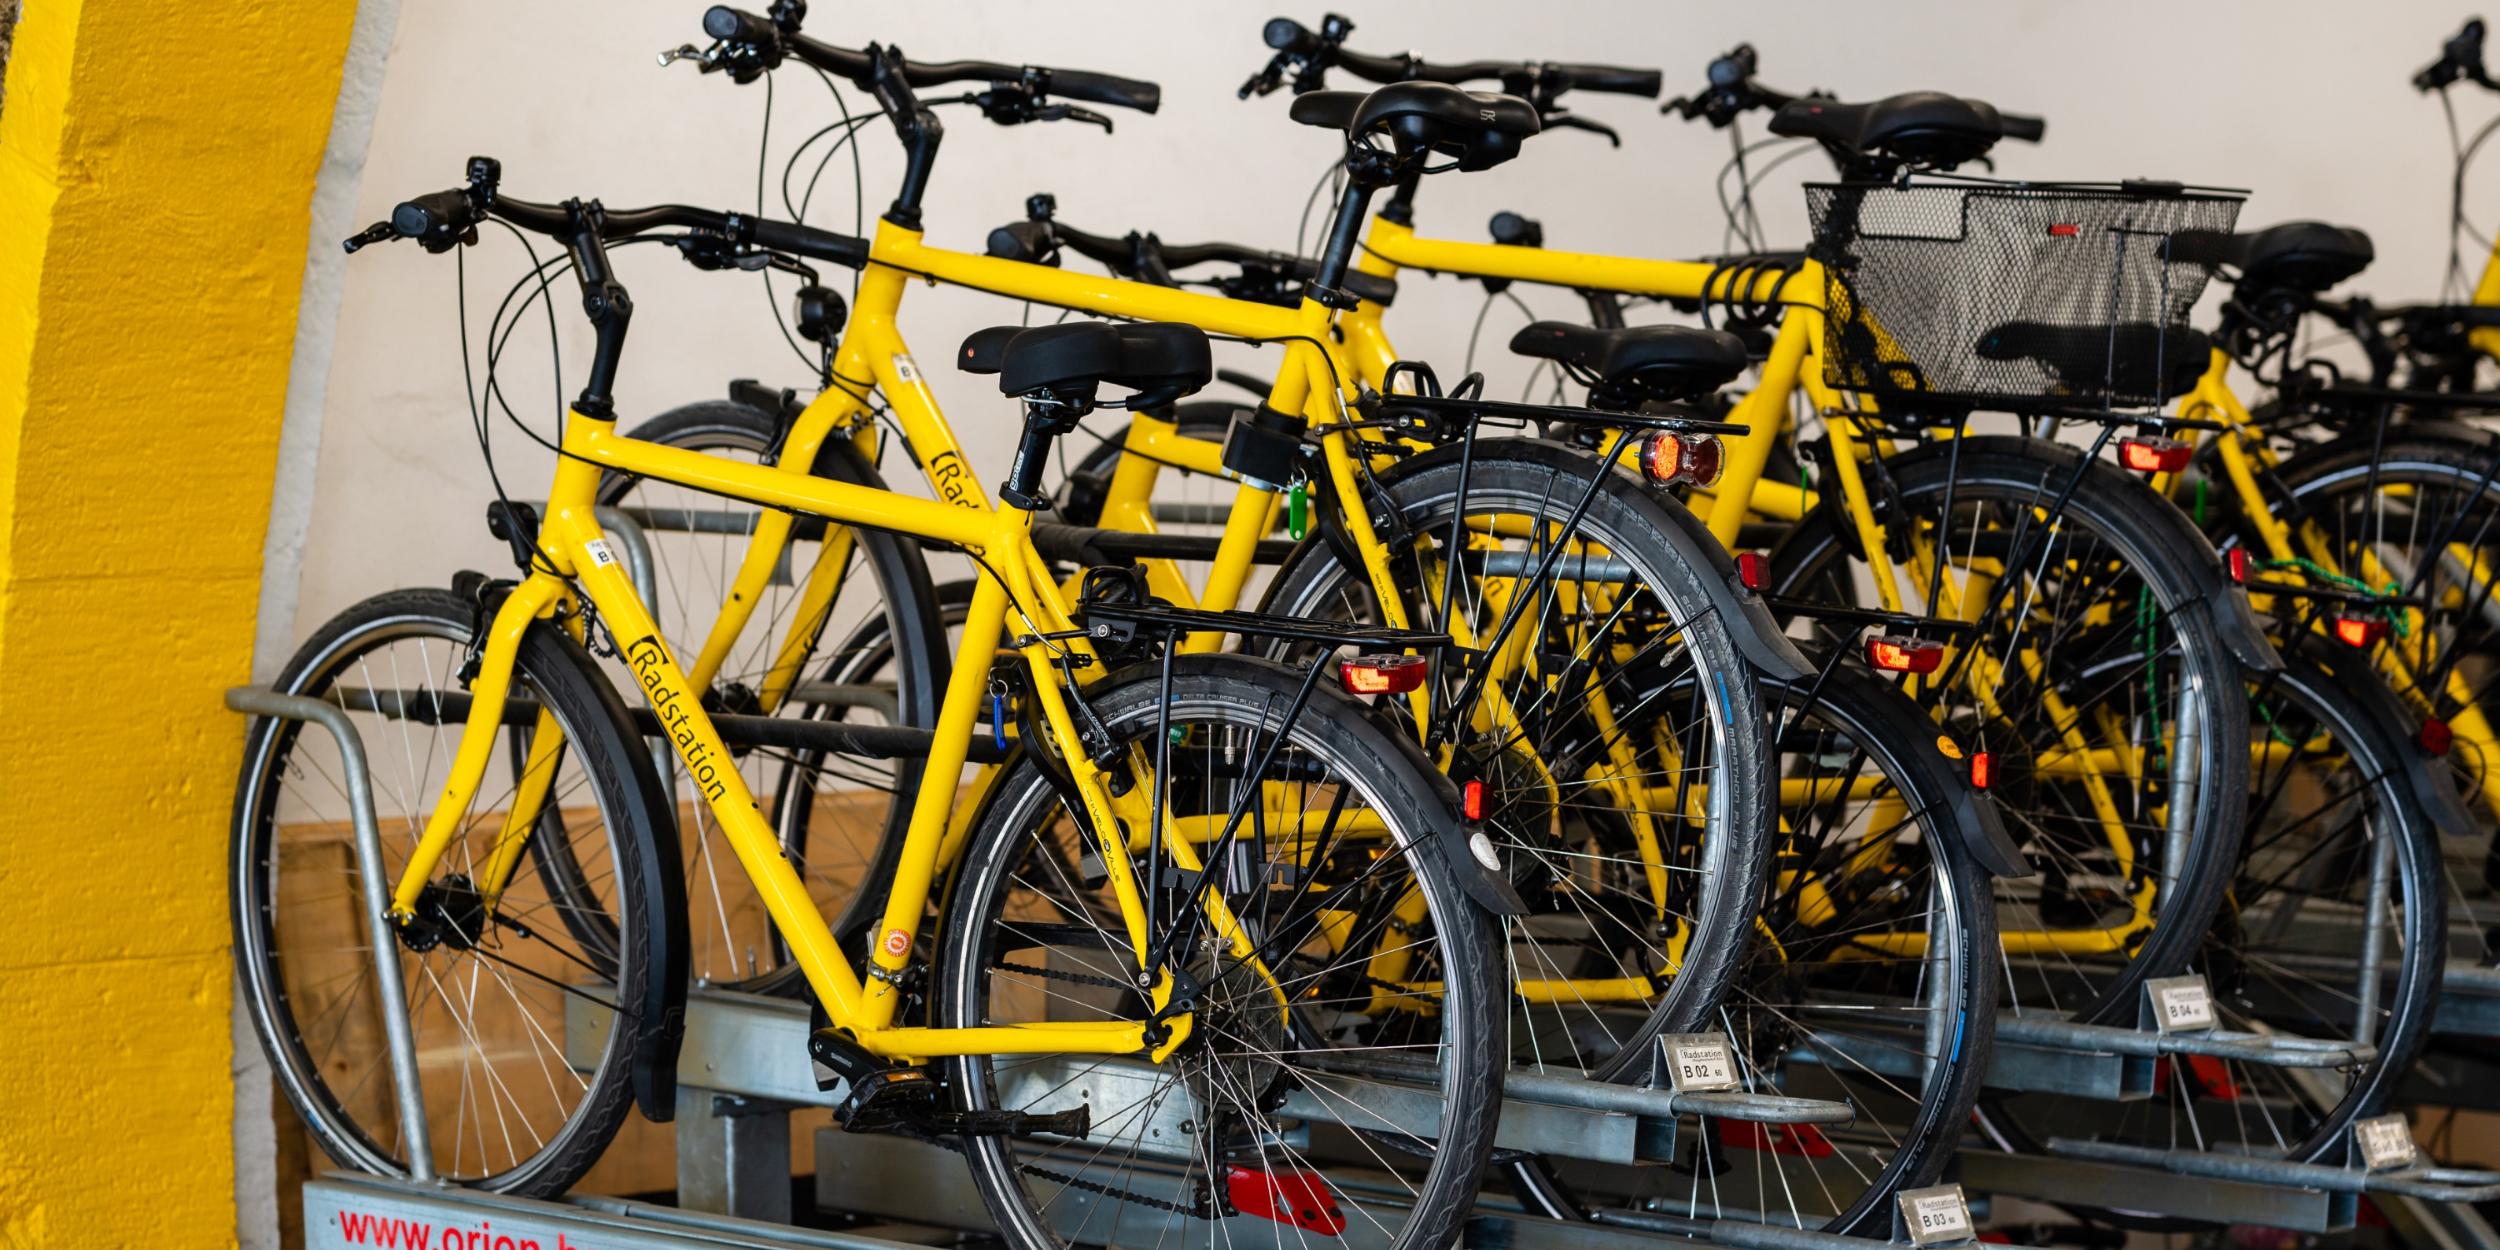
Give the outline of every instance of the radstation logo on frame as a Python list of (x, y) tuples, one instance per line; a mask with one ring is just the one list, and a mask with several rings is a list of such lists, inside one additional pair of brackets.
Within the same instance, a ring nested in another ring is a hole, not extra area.
[(713, 748), (698, 737), (686, 705), (691, 699), (681, 680), (673, 679), (665, 645), (653, 634), (625, 646), (625, 658), (644, 687), (654, 713), (665, 732), (674, 743), (690, 774), (709, 799), (716, 800), (724, 796), (727, 790)]

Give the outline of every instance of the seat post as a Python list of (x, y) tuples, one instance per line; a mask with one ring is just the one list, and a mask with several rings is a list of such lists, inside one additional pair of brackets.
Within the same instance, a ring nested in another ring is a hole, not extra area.
[(1000, 496), (1008, 505), (1030, 512), (1043, 512), (1053, 506), (1042, 482), (1053, 440), (1076, 427), (1078, 420), (1093, 408), (1089, 400), (1070, 400), (1042, 390), (1025, 397), (1025, 421), (1007, 481), (1000, 487)]

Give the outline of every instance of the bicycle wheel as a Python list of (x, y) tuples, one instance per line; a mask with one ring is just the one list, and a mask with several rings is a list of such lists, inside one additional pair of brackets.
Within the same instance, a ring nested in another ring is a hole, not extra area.
[(1968, 850), (1982, 820), (1962, 767), (1936, 747), (1937, 729), (1909, 699), (1873, 676), (1840, 669), (1819, 680), (1762, 683), (1772, 712), (1784, 818), (1770, 892), (1758, 919), (1758, 937), (1708, 1027), (1732, 1039), (1745, 1089), (1843, 1101), (1857, 1111), (1847, 1126), (1772, 1126), (1704, 1119), (1680, 1167), (1634, 1169), (1544, 1160), (1520, 1176), (1522, 1198), (1554, 1217), (1600, 1220), (1611, 1207), (1742, 1219), (1879, 1238), (1888, 1235), (1895, 1193), (1937, 1181), (1952, 1156), (1990, 1063), (2000, 963), (1989, 877)]
[[(634, 1011), (654, 978), (680, 974), (653, 964), (672, 907), (658, 862), (666, 826), (647, 757), (620, 701), (580, 647), (558, 629), (538, 626), (525, 635), (514, 677), (514, 695), (539, 702), (566, 738), (534, 839), (563, 838), (612, 940), (604, 951), (581, 944), (560, 915), (578, 896), (523, 868), (490, 908), (473, 883), (497, 838), (520, 775), (498, 751), (457, 840), (444, 858), (396, 952), (415, 1038), (437, 1174), (463, 1184), (532, 1196), (560, 1193), (593, 1164), (629, 1110)], [(235, 953), (244, 1002), (285, 1095), (325, 1151), (342, 1165), (386, 1176), (409, 1172), (382, 1028), (382, 1000), (364, 913), (340, 754), (330, 734), (295, 721), (253, 720), (237, 792), (230, 884)], [(343, 705), (367, 744), (384, 859), (397, 874), (438, 798), (463, 726), (378, 711), (459, 692), (475, 619), (473, 606), (448, 591), (407, 590), (369, 598), (326, 624), (289, 661), (273, 688)]]
[[(2470, 706), (2490, 722), (2500, 710), (2489, 694), (2500, 673), (2500, 469), (2500, 440), (2459, 426), (2438, 438), (2413, 429), (2393, 432), (2383, 442), (2365, 434), (2295, 452), (2266, 479), (2281, 492), (2273, 513), (2293, 529), (2298, 556), (2377, 592), (2393, 588), (2422, 601), (2376, 649), (2376, 669), (2410, 707), (2451, 722)], [(2451, 757), (2475, 809), (2500, 815), (2500, 746), (2486, 733), (2458, 733)], [(2223, 527), (2217, 542), (2226, 549), (2256, 542), (2253, 528), (2242, 521)], [(2486, 912), (2495, 883), (2475, 882), (2469, 892)], [(2263, 561), (2265, 548), (2253, 545), (2251, 554)]]
[[(872, 724), (933, 725), (949, 662), (926, 569), (916, 543), (894, 534), (805, 520), (709, 688), (706, 705), (727, 712), (762, 713), (763, 690), (777, 666), (798, 680), (773, 715)], [(837, 936), (854, 946), (874, 920), (910, 810), (896, 799), (917, 789), (923, 765), (919, 760), (879, 760), (773, 747), (742, 751), (740, 769)], [(611, 474), (602, 481), (600, 501), (636, 519), (648, 537), (657, 585), (646, 595), (664, 636), (691, 665), (727, 600), (760, 507), (661, 482)], [(689, 887), (692, 973), (702, 982), (758, 993), (799, 993), (804, 983), (708, 808), (685, 797), (694, 792), (673, 752), (662, 751), (672, 777)], [(715, 400), (672, 409), (634, 429), (631, 437), (745, 462), (771, 463), (780, 444), (781, 426), (773, 416), (745, 404)], [(818, 476), (874, 487), (883, 482), (852, 444), (837, 437), (824, 447), (813, 470)], [(811, 575), (826, 552), (846, 546), (837, 582), (819, 602), (808, 597)]]
[[(1485, 439), (1462, 471), (1455, 449), (1410, 460), (1378, 476), (1375, 512), (1393, 517), (1390, 559), (1414, 622), (1436, 620), (1453, 521), (1470, 535), (1451, 597), (1451, 622), (1473, 633), (1471, 645), (1502, 663), (1468, 717), (1454, 717), (1452, 773), (1483, 784), (1484, 820), (1532, 914), (1506, 919), (1505, 963), (1515, 990), (1510, 1052), (1520, 1065), (1625, 1081), (1646, 1076), (1654, 1036), (1696, 1028), (1729, 986), (1761, 890), (1763, 853), (1777, 817), (1763, 710), (1752, 672), (1701, 578), (1734, 576), (1730, 567), (1693, 567), (1664, 536), (1674, 505), (1626, 473), (1603, 473), (1596, 458), (1553, 443)], [(1377, 620), (1368, 576), (1318, 539), (1305, 543), (1278, 573), (1266, 609), (1303, 618)], [(1473, 667), (1449, 664), (1434, 677), (1443, 705), (1459, 695)], [(1525, 604), (1504, 640), (1491, 638), (1512, 603)], [(1279, 649), (1301, 664), (1316, 657)]]
[[(2448, 946), (2436, 834), (2408, 789), (2402, 755), (2412, 745), (2388, 732), (2396, 709), (2370, 710), (2364, 701), (2392, 699), (2349, 666), (2337, 669), (2300, 656), (2296, 646), (2287, 671), (2249, 682), (2258, 733), (2247, 848), (2234, 874), (2231, 902), (2208, 938), (2205, 967), (2222, 1027), (2374, 1046), (2376, 1056), (2346, 1068), (2287, 1068), (2205, 1056), (2167, 1059), (2156, 1071), (2155, 1097), (2131, 1103), (2088, 1102), (2041, 1093), (1992, 1097), (1982, 1110), (1986, 1136), (2005, 1148), (2037, 1152), (2049, 1135), (2341, 1163), (2354, 1120), (2377, 1112), (2425, 1042)], [(2179, 1227), (2177, 1220), (2144, 1212), (2102, 1212), (2128, 1225)]]
[[(1896, 457), (1880, 466), (1898, 499), (1887, 521), (1900, 556), (1943, 540), (1945, 574), (1932, 609), (1917, 564), (1904, 562), (1903, 591), (1909, 612), (1974, 622), (1975, 636), (1947, 635), (1956, 657), (1918, 692), (1946, 734), (1993, 759), (1993, 793), (2037, 874), (1995, 883), (1999, 926), (2007, 958), (2006, 1008), (2133, 1025), (2144, 979), (2188, 969), (2223, 900), (2245, 815), (2249, 764), (2246, 690), (2210, 614), (2211, 551), (2177, 510), (2141, 482), (2065, 448), (2008, 437), (1968, 437)], [(1779, 594), (1845, 606), (1868, 603), (1854, 537), (1821, 513), (1801, 524), (1771, 557)], [(1820, 640), (1855, 650), (1860, 625), (1837, 620), (1812, 622)]]
[[(1244, 657), (1182, 657), (1167, 701), (1151, 671), (1090, 695), (1096, 712), (1148, 778), (1158, 741), (1169, 744), (1168, 787), (1174, 831), (1219, 827), (1240, 796), (1260, 822), (1198, 894), (1173, 889), (1164, 918), (1198, 983), (1189, 1036), (1167, 1060), (1024, 1054), (954, 1059), (947, 1081), (960, 1110), (1048, 1113), (1086, 1106), (1092, 1124), (1083, 1138), (972, 1136), (962, 1146), (995, 1224), (1018, 1250), (1081, 1244), (1340, 1244), (1433, 1250), (1448, 1244), (1471, 1203), (1493, 1139), (1504, 1059), (1492, 923), (1451, 875), (1457, 795), (1411, 745), (1371, 722), (1352, 697), (1322, 688), (1289, 726), (1285, 717), (1304, 674)], [(1003, 778), (973, 834), (941, 928), (936, 1012), (949, 1027), (1144, 1018), (1148, 1007), (1132, 986), (1136, 961), (1102, 873), (1086, 870), (1103, 843), (1069, 812), (1046, 770), (1028, 756)], [(1405, 1090), (1438, 1095), (1439, 1109), (1407, 1119), (1368, 1111), (1387, 1073)], [(1219, 941), (1204, 899), (1218, 896), (1239, 920), (1251, 949)]]

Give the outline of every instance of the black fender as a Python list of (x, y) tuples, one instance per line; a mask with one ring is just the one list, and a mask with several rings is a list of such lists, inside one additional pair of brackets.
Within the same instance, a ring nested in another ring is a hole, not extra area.
[(2354, 709), (2367, 716), (2390, 744), (2400, 779), (2440, 835), (2455, 838), (2478, 837), (2487, 833), (2463, 799), (2457, 773), (2445, 757), (2434, 755), (2420, 745), (2421, 717), (2408, 708), (2372, 667), (2366, 653), (2319, 640), (2303, 648), (2302, 661), (2325, 674), (2325, 679), (2350, 697)]
[(1764, 679), (1765, 693), (1788, 703), (1809, 699), (1847, 699), (1854, 715), (1895, 745), (1907, 767), (1920, 769), (1936, 792), (1952, 796), (1944, 820), (1976, 863), (1996, 879), (2023, 879), (2036, 873), (2007, 828), (1997, 801), (1971, 784), (1967, 756), (1948, 756), (1942, 746), (1951, 741), (1916, 703), (1897, 686), (1834, 656), (1828, 670), (1800, 679)]
[[(1783, 679), (1810, 677), (1816, 670), (1779, 625), (1761, 596), (1743, 585), (1733, 558), (1682, 501), (1652, 486), (1619, 464), (1614, 471), (1643, 488), (1637, 494), (1662, 538), (1694, 574), (1716, 610), (1727, 623), (1739, 652), (1761, 675)], [(1581, 449), (1546, 439), (1508, 438), (1476, 444), (1479, 461), (1496, 452), (1512, 461), (1540, 462), (1557, 474), (1585, 476), (1601, 462), (1599, 457)], [(1460, 460), (1466, 449), (1450, 444), (1410, 458), (1376, 476), (1383, 488), (1391, 489), (1407, 475), (1433, 470)]]
[[(2244, 587), (2231, 580), (2218, 549), (2182, 509), (2138, 478), (2108, 461), (2089, 460), (2081, 448), (2006, 435), (1972, 435), (1960, 440), (1965, 451), (2002, 451), (2062, 464), (2099, 479), (2104, 490), (2139, 493), (2144, 503), (2137, 519), (2163, 532), (2157, 548), (2196, 586), (2196, 604), (2181, 606), (2205, 611), (2217, 635), (2245, 669), (2260, 674), (2280, 671), (2283, 662), (2252, 609)], [(1945, 460), (1953, 451), (1949, 442), (1928, 442), (1893, 457), (1890, 463), (1896, 474), (1927, 460)]]
[[(641, 872), (659, 887), (664, 904), (657, 929), (648, 934), (652, 970), (629, 1027), (630, 1044), (629, 1083), (638, 1109), (645, 1118), (659, 1124), (675, 1119), (679, 1053), (684, 1033), (690, 945), (683, 864), (674, 810), (648, 750), (627, 752), (633, 763), (633, 781), (647, 810), (655, 814), (652, 838), (647, 842), (637, 840), (621, 848), (621, 853), (642, 859)], [(593, 683), (627, 741), (640, 741), (627, 707), (612, 682), (602, 679)], [(585, 649), (561, 628), (541, 622), (531, 628), (546, 631), (586, 672), (597, 673), (595, 663)]]

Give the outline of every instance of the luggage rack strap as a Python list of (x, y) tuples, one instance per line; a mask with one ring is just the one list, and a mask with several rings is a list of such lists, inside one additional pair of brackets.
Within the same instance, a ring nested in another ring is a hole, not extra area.
[(1232, 633), (1347, 646), (1426, 650), (1449, 645), (1451, 635), (1349, 623), (1328, 622), (1274, 614), (1234, 610), (1185, 609), (1162, 603), (1121, 603), (1096, 600), (1083, 603), (1075, 614), (1083, 623), (1110, 622), (1182, 632)]
[(2000, 1014), (1995, 1033), (1998, 1042), (2077, 1051), (2112, 1053), (2147, 1058), (2181, 1055), (2204, 1056), (2286, 1068), (2341, 1068), (2359, 1066), (2376, 1057), (2376, 1048), (2363, 1044), (2222, 1030), (2165, 1034), (2124, 1027), (2082, 1024), (2066, 1019), (2045, 1019), (2035, 1015)]
[(2376, 1173), (2358, 1168), (2217, 1152), (2160, 1148), (2052, 1137), (2045, 1145), (2051, 1156), (2136, 1166), (2203, 1179), (2250, 1182), (2343, 1193), (2382, 1193), (2442, 1202), (2479, 1202), (2500, 1199), (2500, 1173), (2424, 1164)]
[(1457, 396), (1394, 394), (1369, 397), (1380, 416), (1394, 418), (1406, 412), (1474, 418), (1490, 418), (1550, 422), (1565, 422), (1668, 432), (1736, 436), (1748, 433), (1750, 428), (1742, 424), (1688, 416), (1615, 411)]

